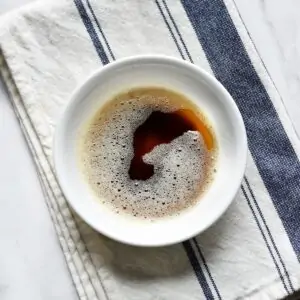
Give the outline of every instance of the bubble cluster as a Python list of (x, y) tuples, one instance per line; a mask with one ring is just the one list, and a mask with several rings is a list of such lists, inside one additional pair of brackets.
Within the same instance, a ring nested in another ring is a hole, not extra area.
[(154, 165), (154, 175), (146, 180), (132, 180), (129, 176), (128, 171), (134, 154), (133, 143), (133, 138), (136, 128), (145, 121), (154, 110), (169, 112), (182, 108), (183, 100), (175, 101), (164, 92), (147, 93), (138, 89), (119, 95), (103, 108), (99, 110), (90, 122), (80, 140), (80, 160), (84, 174), (89, 184), (98, 196), (117, 213), (124, 213), (146, 219), (153, 219), (176, 214), (196, 203), (199, 196), (205, 190), (212, 179), (213, 170), (215, 169), (214, 162), (216, 155), (207, 149), (200, 133), (195, 131), (189, 131), (167, 144), (160, 144), (143, 156), (143, 162)]

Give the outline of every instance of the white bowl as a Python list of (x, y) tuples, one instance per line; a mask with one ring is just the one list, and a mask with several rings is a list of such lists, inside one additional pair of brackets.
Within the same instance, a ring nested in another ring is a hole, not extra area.
[[(137, 56), (116, 61), (98, 70), (83, 83), (73, 94), (56, 130), (54, 149), (54, 160), (57, 176), (62, 189), (67, 200), (78, 215), (97, 231), (111, 238), (127, 244), (142, 246), (161, 246), (176, 243), (190, 238), (202, 232), (215, 222), (226, 210), (237, 193), (243, 177), (246, 164), (247, 148), (246, 134), (242, 118), (234, 101), (224, 87), (212, 76), (200, 68), (187, 62), (164, 56)], [(85, 181), (78, 166), (77, 147), (78, 131), (104, 103), (115, 95), (127, 89), (142, 86), (160, 86), (172, 89), (184, 94), (199, 106), (206, 114), (215, 131), (219, 149), (219, 153), (216, 165), (217, 172), (211, 185), (195, 206), (184, 211), (178, 216), (162, 219), (152, 222), (145, 221), (117, 214), (105, 206), (97, 199), (89, 186)]]

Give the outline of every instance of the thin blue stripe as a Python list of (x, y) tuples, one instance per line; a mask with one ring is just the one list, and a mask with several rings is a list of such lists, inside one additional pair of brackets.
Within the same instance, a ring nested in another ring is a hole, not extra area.
[(97, 53), (103, 64), (107, 64), (109, 61), (102, 45), (97, 35), (94, 27), (87, 13), (81, 0), (74, 0), (74, 2), (78, 10), (80, 16), (93, 43)]
[[(191, 245), (189, 241), (187, 241), (182, 243), (192, 266), (197, 276), (197, 278), (205, 295), (208, 300), (213, 300), (214, 298), (208, 285), (205, 277), (193, 250)], [(87, 28), (86, 24), (93, 26), (92, 25), (91, 21), (82, 4), (81, 0), (74, 0), (79, 12), (81, 16), (83, 15), (82, 19), (92, 40), (93, 40), (94, 36), (94, 34), (96, 34), (95, 30), (90, 31), (90, 26), (88, 27)], [(100, 43), (100, 50), (105, 52), (105, 51), (100, 41), (97, 36), (98, 41), (95, 43), (93, 42), (94, 45), (98, 52), (98, 48)], [(103, 64), (104, 65), (108, 63), (109, 61), (105, 53), (106, 60), (105, 58), (99, 55), (100, 58)], [(93, 13), (94, 18), (96, 18), (95, 14), (94, 14), (91, 6), (88, 2), (88, 6), (91, 11), (92, 15)], [(107, 40), (105, 39), (109, 50), (110, 49), (111, 49)], [(114, 56), (111, 51), (111, 55), (114, 59)], [(99, 23), (99, 28), (101, 28), (100, 25)]]
[(173, 17), (165, 0), (162, 0), (163, 3), (169, 16), (172, 23), (178, 35), (181, 42), (188, 57), (190, 62), (193, 63), (194, 63), (189, 51), (182, 37), (181, 32), (180, 32), (178, 27)]
[[(192, 265), (198, 280), (204, 293), (205, 294), (204, 290), (209, 289), (209, 293), (212, 294), (211, 290), (205, 277), (206, 276), (200, 276), (199, 278), (199, 274), (203, 273), (201, 266), (196, 257), (196, 255), (194, 260), (189, 256)], [(185, 57), (184, 57), (178, 42), (172, 30), (167, 21), (160, 5), (158, 1), (156, 0), (155, 0), (156, 4), (171, 35), (176, 46), (178, 51), (183, 59), (185, 60)], [(204, 263), (207, 271), (214, 287), (219, 297), (220, 297), (219, 291), (218, 290), (209, 270), (208, 266), (205, 262), (204, 257), (203, 258)], [(180, 32), (179, 31), (174, 19), (173, 18), (168, 8), (166, 3), (164, 3), (165, 6), (168, 12), (169, 16), (173, 23), (174, 27), (177, 27), (178, 32), (177, 33), (181, 36)], [(203, 256), (198, 245), (196, 240), (195, 239), (195, 243), (199, 252), (200, 256), (202, 255)], [(187, 47), (186, 46), (182, 38), (182, 36), (181, 38), (181, 42), (183, 43), (187, 53), (188, 53)], [(197, 273), (196, 269), (202, 271)], [(186, 249), (187, 245), (183, 244)], [(192, 247), (190, 246), (191, 251), (193, 251)], [(187, 243), (191, 243), (188, 241), (184, 242)], [(190, 56), (188, 56), (190, 59), (192, 63)]]
[(174, 41), (179, 52), (182, 59), (186, 59), (185, 58), (181, 49), (178, 43), (170, 26), (166, 18), (158, 1), (156, 0), (155, 1), (157, 6), (160, 12), (167, 27), (173, 39), (173, 41)]
[(93, 17), (100, 32), (103, 38), (109, 52), (113, 60), (115, 60), (115, 57), (105, 36), (101, 26), (100, 25), (100, 24), (97, 18), (91, 5), (89, 0), (87, 0), (87, 4), (91, 12)]
[(195, 244), (199, 255), (205, 267), (209, 277), (218, 296), (219, 299), (221, 300), (222, 298), (220, 294), (218, 289), (214, 280), (207, 264), (204, 256), (196, 239), (197, 238), (193, 238), (194, 244)]
[(183, 241), (183, 245), (187, 255), (191, 263), (199, 283), (200, 284), (202, 289), (205, 296), (208, 300), (212, 300), (215, 298), (214, 297), (208, 284), (205, 277), (203, 272), (200, 266), (196, 256), (190, 242), (189, 241), (185, 241), (184, 243)]
[(269, 228), (267, 224), (263, 214), (259, 206), (253, 191), (246, 176), (245, 177), (245, 181), (251, 196), (261, 218), (264, 224), (270, 238), (271, 242), (280, 261), (282, 265), (284, 270), (284, 274), (286, 275), (289, 285), (292, 291), (295, 292), (295, 290), (290, 279), (290, 277), (287, 270), (282, 258), (280, 254), (276, 244)]
[[(193, 63), (193, 62), (192, 58), (184, 41), (176, 23), (173, 17), (165, 0), (162, 0), (168, 14), (179, 37), (180, 41), (186, 52), (190, 62)], [(199, 254), (203, 262), (205, 268), (207, 272), (213, 286), (219, 298), (220, 300), (221, 298), (220, 293), (213, 278), (205, 259), (200, 249), (200, 247), (196, 239), (193, 239)], [(179, 52), (181, 53), (181, 50), (179, 44), (176, 39), (174, 34), (172, 32), (170, 26), (168, 26), (170, 32), (176, 45)], [(164, 16), (158, 2), (156, 1), (159, 8), (160, 12), (162, 14), (163, 18)], [(184, 57), (181, 58), (185, 59)]]
[(187, 14), (214, 73), (217, 78), (227, 89), (235, 100), (243, 116), (248, 136), (249, 147), (262, 179), (268, 191), (289, 238), (298, 259), (300, 254), (300, 203), (299, 199), (300, 191), (300, 163), (266, 90), (255, 70), (232, 21), (222, 0), (208, 0), (194, 1), (180, 0)]
[(280, 269), (271, 250), (270, 246), (268, 242), (260, 224), (254, 210), (252, 205), (243, 185), (242, 184), (241, 188), (245, 198), (249, 206), (254, 217), (256, 223), (262, 235), (264, 241), (270, 253), (274, 263), (285, 289), (288, 294), (290, 293), (287, 287)]

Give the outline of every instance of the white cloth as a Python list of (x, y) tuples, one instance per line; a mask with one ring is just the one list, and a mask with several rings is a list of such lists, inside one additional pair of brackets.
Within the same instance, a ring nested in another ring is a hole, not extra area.
[[(300, 217), (300, 210), (296, 200), (299, 189), (299, 144), (278, 93), (267, 73), (242, 23), (232, 0), (214, 0), (150, 1), (132, 0), (74, 1), (56, 1), (36, 3), (2, 18), (0, 22), (0, 71), (9, 90), (14, 107), (35, 161), (47, 202), (74, 284), (81, 299), (281, 299), (300, 288), (300, 273), (299, 256), (300, 232), (297, 228)], [(249, 151), (246, 178), (234, 202), (223, 217), (213, 227), (191, 241), (169, 247), (153, 248), (138, 248), (118, 243), (98, 234), (76, 216), (67, 204), (56, 179), (52, 164), (52, 141), (56, 123), (62, 113), (72, 91), (91, 73), (103, 64), (121, 57), (144, 53), (159, 53), (187, 59), (213, 73), (227, 88), (239, 105), (246, 124), (249, 141)]]

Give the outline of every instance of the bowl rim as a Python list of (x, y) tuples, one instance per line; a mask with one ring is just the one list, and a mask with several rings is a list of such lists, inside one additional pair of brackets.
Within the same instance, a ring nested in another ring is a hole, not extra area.
[[(90, 75), (78, 86), (75, 89), (69, 98), (65, 108), (56, 125), (53, 141), (53, 158), (55, 175), (64, 196), (66, 200), (72, 208), (87, 224), (98, 232), (112, 239), (122, 243), (135, 246), (150, 247), (158, 247), (172, 245), (189, 239), (203, 232), (213, 225), (226, 211), (235, 197), (241, 185), (246, 169), (248, 148), (246, 131), (242, 116), (235, 102), (232, 97), (223, 85), (212, 75), (200, 67), (189, 62), (173, 57), (165, 55), (150, 55), (137, 55), (119, 59), (97, 69)], [(111, 234), (102, 228), (98, 227), (89, 220), (77, 207), (72, 200), (72, 196), (70, 196), (68, 185), (62, 177), (61, 167), (59, 163), (60, 138), (66, 123), (67, 117), (70, 113), (71, 109), (82, 91), (87, 88), (91, 81), (96, 79), (102, 73), (111, 71), (123, 65), (136, 63), (140, 62), (145, 63), (149, 62), (158, 64), (162, 62), (193, 70), (201, 74), (202, 77), (205, 78), (212, 91), (217, 90), (234, 111), (237, 124), (239, 131), (239, 139), (240, 151), (242, 151), (240, 162), (240, 166), (238, 170), (238, 180), (236, 180), (234, 187), (235, 192), (230, 197), (230, 201), (220, 209), (211, 222), (198, 229), (195, 225), (193, 230), (191, 230), (189, 235), (180, 236), (176, 239), (166, 241), (165, 243), (159, 242), (141, 243), (137, 240), (129, 240), (118, 235)]]

